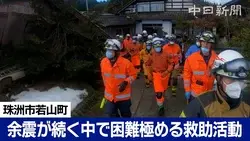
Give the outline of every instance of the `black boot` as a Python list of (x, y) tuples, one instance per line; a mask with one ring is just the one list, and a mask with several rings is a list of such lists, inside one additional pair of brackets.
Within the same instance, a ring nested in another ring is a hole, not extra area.
[(164, 116), (165, 111), (164, 106), (160, 106), (162, 107), (159, 107), (158, 114), (160, 116)]
[(140, 77), (140, 73), (137, 73), (137, 78), (135, 79), (139, 79)]

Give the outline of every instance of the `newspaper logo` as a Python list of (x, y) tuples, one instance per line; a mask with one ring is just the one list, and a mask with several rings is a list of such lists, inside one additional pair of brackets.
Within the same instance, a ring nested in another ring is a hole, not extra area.
[(225, 16), (242, 16), (242, 12), (241, 9), (242, 9), (241, 5), (231, 5), (230, 7), (217, 5), (216, 7), (212, 6), (208, 6), (198, 7), (195, 5), (192, 7), (188, 8), (188, 13), (190, 13), (194, 15), (196, 18), (197, 16), (197, 14), (208, 15)]

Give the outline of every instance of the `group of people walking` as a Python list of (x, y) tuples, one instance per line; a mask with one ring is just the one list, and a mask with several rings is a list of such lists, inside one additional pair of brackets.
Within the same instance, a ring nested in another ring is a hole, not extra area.
[(148, 88), (152, 84), (156, 101), (158, 106), (158, 112), (159, 116), (163, 116), (165, 111), (164, 102), (164, 94), (170, 85), (172, 92), (172, 96), (176, 96), (177, 78), (180, 73), (180, 63), (185, 56), (183, 75), (185, 93), (184, 95), (189, 103), (181, 113), (181, 117), (190, 117), (237, 116), (250, 116), (250, 96), (245, 96), (243, 90), (246, 86), (247, 75), (250, 68), (249, 63), (240, 53), (232, 50), (226, 50), (217, 55), (214, 50), (216, 40), (214, 35), (211, 31), (206, 31), (196, 36), (196, 43), (190, 47), (184, 56), (182, 54), (182, 50), (179, 44), (176, 40), (176, 36), (172, 34), (168, 34), (161, 38), (155, 33), (149, 36), (145, 30), (140, 34), (133, 36), (127, 34), (124, 40), (123, 35), (119, 35), (114, 39), (109, 39), (105, 42), (106, 56), (101, 61), (101, 71), (105, 88), (104, 97), (106, 101), (105, 106), (105, 114), (109, 117), (131, 117), (131, 113), (130, 109), (131, 103), (131, 85), (133, 81), (140, 78), (141, 71), (144, 73), (145, 87)]

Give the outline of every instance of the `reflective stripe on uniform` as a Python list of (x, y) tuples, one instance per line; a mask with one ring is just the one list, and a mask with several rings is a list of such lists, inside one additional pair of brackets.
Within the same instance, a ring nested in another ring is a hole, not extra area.
[(193, 74), (196, 75), (204, 75), (206, 73), (203, 71), (193, 71)]
[(182, 111), (179, 117), (181, 117), (185, 118), (186, 116), (184, 112), (185, 111)]
[(131, 75), (129, 78), (128, 76), (129, 82), (130, 83), (131, 83), (135, 80), (134, 79)]
[(122, 74), (115, 74), (114, 77), (119, 79), (123, 79), (126, 78), (126, 75)]
[(117, 100), (128, 98), (130, 98), (130, 95), (132, 94), (120, 94), (116, 96), (115, 96)]
[[(115, 96), (116, 99), (119, 100), (123, 99), (130, 98), (131, 94), (130, 93), (128, 94), (120, 94)], [(105, 96), (109, 98), (112, 98), (112, 94), (110, 94), (106, 92), (105, 91)]]
[(109, 77), (112, 75), (109, 73), (104, 73), (104, 76)]
[(112, 95), (106, 92), (105, 91), (105, 96), (109, 98), (112, 98)]
[(184, 87), (189, 87), (190, 85), (190, 80), (184, 80)]
[(161, 102), (157, 101), (157, 105), (159, 106), (163, 106), (163, 102)]

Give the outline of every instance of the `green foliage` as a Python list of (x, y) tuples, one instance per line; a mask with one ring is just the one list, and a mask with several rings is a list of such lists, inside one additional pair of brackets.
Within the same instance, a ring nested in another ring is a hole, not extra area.
[[(69, 77), (73, 76), (81, 71), (98, 69), (97, 66), (99, 66), (98, 61), (102, 54), (102, 46), (104, 41), (106, 37), (101, 34), (102, 32), (92, 22), (88, 20), (88, 17), (83, 17), (80, 13), (80, 17), (75, 15), (76, 11), (68, 6), (64, 4), (59, 0), (49, 0), (45, 1), (35, 0), (31, 0), (31, 4), (37, 14), (36, 16), (33, 16), (26, 20), (28, 20), (25, 31), (24, 44), (15, 49), (13, 53), (15, 57), (15, 63), (20, 64), (26, 68), (28, 74), (39, 74), (50, 67), (55, 66), (52, 64), (57, 64), (57, 66), (60, 66), (60, 71), (64, 72)], [(50, 73), (55, 73), (52, 68)], [(80, 18), (84, 18), (84, 20), (80, 20)]]
[(227, 19), (229, 20), (225, 22), (228, 24), (228, 31), (232, 38), (231, 38), (227, 44), (229, 46), (234, 47), (238, 47), (242, 49), (242, 53), (243, 53), (245, 57), (250, 58), (250, 23), (250, 19), (246, 18), (240, 18), (232, 17)]
[(242, 29), (238, 31), (238, 33), (233, 36), (231, 40), (228, 44), (229, 46), (236, 47), (240, 47), (244, 50), (243, 51), (242, 53), (243, 53), (245, 57), (250, 58), (250, 39), (249, 41), (250, 37), (250, 27), (243, 27), (245, 28), (240, 28)]
[(132, 1), (130, 0), (110, 0), (110, 1), (106, 10), (107, 10), (107, 12), (111, 13), (115, 13), (119, 11), (121, 9), (126, 5)]
[(190, 26), (190, 22), (186, 20), (183, 20), (185, 19), (181, 16), (178, 16), (176, 22), (176, 28), (183, 30), (188, 28)]

